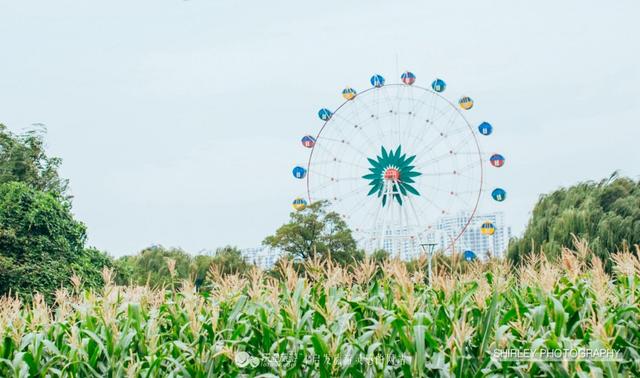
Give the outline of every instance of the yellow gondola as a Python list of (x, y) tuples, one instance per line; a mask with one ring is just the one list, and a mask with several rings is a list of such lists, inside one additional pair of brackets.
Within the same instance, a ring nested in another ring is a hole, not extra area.
[(473, 100), (469, 97), (467, 96), (465, 96), (459, 99), (459, 105), (462, 109), (467, 110), (471, 109), (472, 108), (474, 104)]
[(492, 222), (490, 221), (486, 221), (482, 224), (481, 228), (481, 232), (483, 235), (490, 236), (494, 234), (495, 232), (495, 228)]
[(292, 204), (293, 208), (297, 211), (301, 211), (305, 209), (307, 205), (307, 201), (302, 198), (295, 198)]
[(342, 92), (342, 96), (347, 100), (352, 100), (356, 97), (357, 93), (353, 88), (347, 87)]

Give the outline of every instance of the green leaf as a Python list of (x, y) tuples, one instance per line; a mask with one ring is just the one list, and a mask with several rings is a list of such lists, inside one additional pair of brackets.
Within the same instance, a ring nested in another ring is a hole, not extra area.
[(408, 184), (405, 184), (405, 188), (408, 192), (412, 192), (411, 193), (419, 196), (421, 194), (412, 186)]

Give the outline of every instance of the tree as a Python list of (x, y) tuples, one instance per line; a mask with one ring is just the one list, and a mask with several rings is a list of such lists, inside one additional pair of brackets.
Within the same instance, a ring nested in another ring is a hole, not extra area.
[(119, 284), (129, 284), (144, 285), (148, 284), (153, 287), (169, 286), (177, 280), (188, 279), (190, 278), (192, 260), (191, 256), (181, 249), (175, 248), (166, 248), (159, 245), (155, 245), (145, 249), (135, 256), (125, 256), (117, 259), (115, 263), (116, 271), (116, 282)]
[(597, 182), (586, 182), (554, 191), (550, 194), (541, 196), (534, 208), (532, 216), (522, 238), (512, 240), (507, 257), (518, 265), (530, 252), (542, 251), (552, 259), (558, 256), (563, 246), (572, 246), (574, 236), (587, 240), (592, 251), (609, 265), (608, 256), (627, 245), (640, 244), (640, 183), (627, 178), (619, 177), (615, 172), (610, 178)]
[(341, 264), (348, 264), (354, 261), (360, 261), (364, 256), (364, 252), (358, 250), (350, 229), (340, 215), (334, 212), (327, 212), (327, 201), (320, 201), (310, 204), (305, 210), (291, 213), (289, 222), (277, 229), (275, 234), (266, 238), (263, 242), (264, 245), (279, 249), (289, 254), (295, 259), (311, 259), (317, 256), (327, 258), (330, 254), (332, 260)]
[(374, 261), (380, 264), (386, 261), (390, 258), (390, 253), (383, 249), (378, 249), (373, 252), (372, 251), (371, 257)]
[(95, 249), (86, 249), (84, 245), (86, 240), (86, 227), (80, 222), (74, 220), (69, 207), (52, 194), (36, 190), (23, 183), (11, 182), (0, 184), (0, 296), (11, 292), (27, 298), (36, 292), (42, 293), (50, 301), (55, 290), (64, 286), (70, 286), (69, 278), (74, 274), (78, 275), (88, 287), (96, 287), (102, 284), (100, 272), (104, 266), (110, 266), (110, 259), (103, 253)]
[(241, 252), (237, 247), (225, 246), (217, 249), (215, 254), (211, 260), (211, 264), (217, 267), (222, 274), (243, 274), (249, 271), (251, 265), (246, 262), (242, 256)]
[(192, 259), (191, 270), (195, 276), (195, 285), (198, 287), (202, 286), (206, 280), (210, 268), (213, 262), (214, 257), (207, 255), (197, 255)]
[(70, 203), (70, 197), (67, 192), (68, 188), (68, 180), (59, 177), (58, 170), (62, 160), (56, 157), (49, 157), (45, 154), (43, 132), (36, 130), (30, 130), (23, 134), (17, 135), (8, 131), (5, 125), (0, 124), (0, 184), (14, 181), (21, 182), (34, 189), (49, 193), (66, 204)]

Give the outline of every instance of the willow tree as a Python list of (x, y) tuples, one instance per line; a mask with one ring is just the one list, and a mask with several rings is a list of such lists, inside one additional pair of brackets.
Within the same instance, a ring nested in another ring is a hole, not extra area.
[(534, 208), (532, 216), (522, 238), (514, 240), (510, 245), (508, 256), (515, 263), (522, 261), (525, 256), (533, 251), (542, 251), (549, 257), (553, 258), (558, 256), (563, 246), (571, 246), (573, 242), (573, 235), (587, 240), (592, 251), (606, 261), (609, 254), (636, 244), (640, 244), (640, 183), (614, 173), (607, 179), (597, 182), (584, 182), (567, 188), (563, 188), (542, 196)]

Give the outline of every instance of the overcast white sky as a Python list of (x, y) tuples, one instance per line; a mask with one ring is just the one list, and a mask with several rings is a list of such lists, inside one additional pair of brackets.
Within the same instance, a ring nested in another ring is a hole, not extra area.
[(640, 176), (640, 99), (640, 51), (638, 47), (640, 4), (637, 0), (617, 1), (361, 1), (349, 0), (306, 1), (116, 0), (107, 1), (0, 1), (0, 122), (17, 132), (38, 121), (47, 124), (49, 153), (64, 158), (62, 175), (70, 179), (76, 216), (88, 225), (89, 243), (114, 255), (132, 254), (153, 243), (181, 247), (192, 252), (224, 245), (255, 246), (287, 219), (292, 198), (303, 191), (289, 170), (307, 154), (298, 141), (303, 134), (318, 131), (317, 108), (341, 103), (340, 90), (346, 85), (365, 89), (370, 75), (377, 72), (396, 82), (396, 54), (400, 70), (411, 69), (425, 87), (436, 76), (446, 79), (449, 86), (470, 94), (476, 102), (471, 121), (487, 119), (497, 130), (486, 149), (503, 151), (508, 163), (497, 179), (510, 195), (502, 207), (515, 232), (521, 232), (539, 195), (581, 180), (603, 178), (616, 169), (636, 179)]

